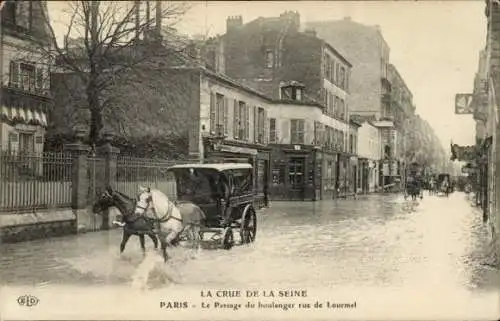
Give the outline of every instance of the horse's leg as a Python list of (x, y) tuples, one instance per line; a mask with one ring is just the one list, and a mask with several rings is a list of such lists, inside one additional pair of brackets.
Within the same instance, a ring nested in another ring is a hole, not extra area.
[(138, 234), (140, 241), (141, 248), (142, 250), (144, 256), (146, 252), (145, 243), (145, 238), (144, 234), (140, 233)]
[(167, 246), (167, 243), (165, 238), (162, 238), (160, 242), (161, 244), (161, 249), (164, 260), (165, 264), (166, 263), (168, 259), (168, 255), (166, 250)]
[(154, 244), (154, 248), (157, 249), (158, 247), (158, 238), (157, 240), (156, 234), (155, 234), (151, 232), (152, 233), (148, 233), (146, 234), (150, 237)]
[(131, 235), (132, 234), (125, 229), (123, 231), (122, 241), (120, 245), (120, 254), (123, 253), (123, 252), (128, 241)]

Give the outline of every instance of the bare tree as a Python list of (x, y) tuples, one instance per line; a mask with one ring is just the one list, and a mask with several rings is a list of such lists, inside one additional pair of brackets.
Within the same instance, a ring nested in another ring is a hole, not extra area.
[[(65, 24), (64, 41), (59, 41), (54, 24), (50, 19), (46, 10), (41, 10), (48, 34), (49, 46), (41, 45), (40, 50), (45, 61), (56, 62), (57, 72), (69, 74), (76, 78), (84, 93), (84, 104), (90, 113), (89, 130), (89, 143), (98, 143), (104, 124), (104, 115), (123, 114), (129, 111), (119, 110), (119, 103), (127, 100), (122, 90), (117, 90), (122, 86), (133, 87), (136, 83), (135, 91), (149, 91), (150, 78), (145, 71), (161, 64), (176, 63), (171, 60), (185, 58), (185, 42), (176, 40), (170, 31), (189, 9), (189, 5), (183, 2), (156, 2), (156, 14), (151, 14), (150, 1), (73, 1), (68, 3), (67, 17), (70, 19)], [(158, 20), (162, 23), (157, 25)]]

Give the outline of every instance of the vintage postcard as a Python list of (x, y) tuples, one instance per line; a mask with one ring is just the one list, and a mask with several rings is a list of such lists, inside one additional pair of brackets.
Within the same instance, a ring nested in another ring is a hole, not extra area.
[(0, 47), (0, 320), (497, 320), (500, 316), (500, 167), (498, 100), (495, 95), (500, 92), (500, 5), (498, 0), (462, 1), (1, 1)]

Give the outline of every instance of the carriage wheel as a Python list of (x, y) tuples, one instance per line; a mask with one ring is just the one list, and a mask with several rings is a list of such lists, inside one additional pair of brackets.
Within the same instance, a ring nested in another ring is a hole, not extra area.
[(255, 241), (257, 228), (257, 222), (255, 210), (252, 208), (250, 208), (241, 225), (240, 232), (241, 240), (242, 244), (251, 243)]
[(224, 230), (224, 235), (222, 239), (222, 245), (224, 249), (229, 250), (233, 247), (234, 243), (234, 235), (231, 227), (226, 227)]

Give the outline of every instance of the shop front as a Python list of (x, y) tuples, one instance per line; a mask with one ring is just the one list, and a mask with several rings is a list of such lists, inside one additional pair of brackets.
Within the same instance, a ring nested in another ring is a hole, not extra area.
[(313, 146), (295, 145), (272, 145), (271, 156), (272, 161), (271, 170), (271, 174), (272, 180), (270, 190), (270, 196), (271, 200), (292, 200), (299, 201), (312, 200), (312, 201), (321, 199), (322, 194), (321, 185), (323, 154)]
[(342, 197), (347, 197), (350, 193), (349, 191), (352, 189), (351, 184), (351, 179), (350, 174), (351, 170), (350, 159), (349, 155), (345, 153), (339, 153), (337, 156), (337, 178), (336, 185), (337, 197), (344, 198)]
[(321, 187), (321, 199), (333, 199), (336, 197), (337, 179), (337, 174), (338, 154), (330, 152), (322, 152), (322, 162)]
[(217, 143), (205, 138), (204, 143), (204, 163), (242, 162), (251, 164), (254, 170), (253, 172), (256, 201), (256, 205), (259, 207), (269, 206), (270, 168), (270, 148), (259, 145), (230, 142)]

